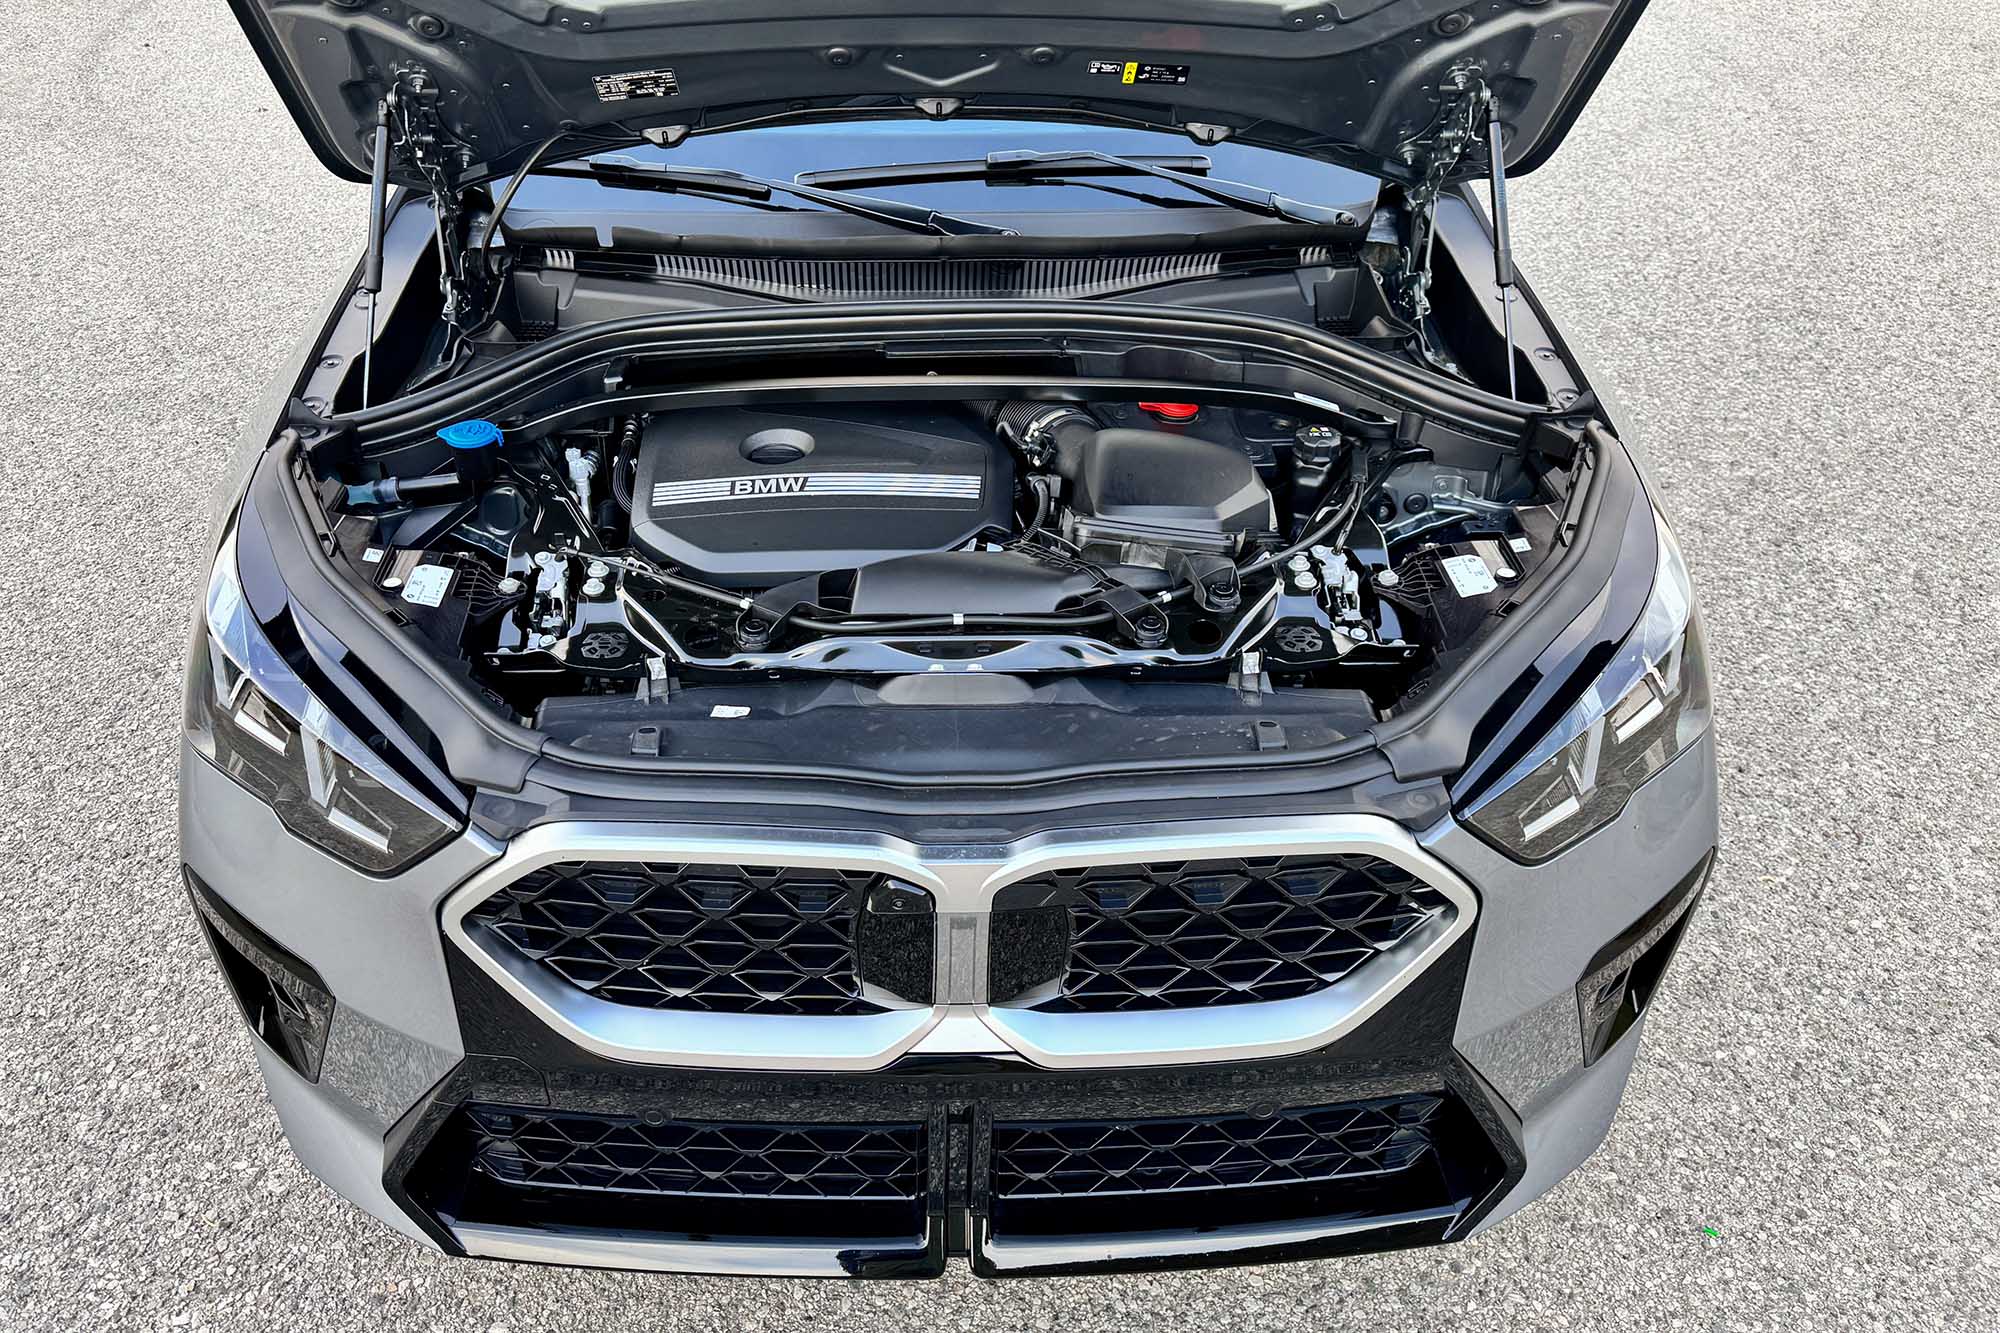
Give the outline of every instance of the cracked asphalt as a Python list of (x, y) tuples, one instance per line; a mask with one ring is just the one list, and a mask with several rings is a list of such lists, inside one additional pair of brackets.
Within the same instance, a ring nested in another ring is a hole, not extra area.
[(1517, 252), (1531, 280), (1632, 409), (1700, 584), (1718, 673), (1724, 864), (1655, 1016), (1625, 1105), (1604, 1149), (1542, 1202), (1479, 1240), (1449, 1249), (1210, 1274), (1004, 1284), (814, 1285), (556, 1271), (445, 1261), (404, 1242), (320, 1188), (290, 1157), (253, 1069), (247, 1038), (198, 944), (177, 886), (173, 799), (181, 662), (210, 486), (243, 414), (360, 247), (365, 191), (330, 179), (301, 141), (220, 0), (16, 1), (0, 34), (0, 200), (9, 224), (0, 262), (0, 584), (11, 620), (0, 655), (0, 1328), (483, 1329), (1061, 1328), (1958, 1329), (2000, 1325), (2000, 949), (1995, 814), (2000, 798), (2000, 590), (1992, 516), (2000, 486), (2000, 144), (1991, 4), (1659, 0), (1557, 160), (1516, 187)]

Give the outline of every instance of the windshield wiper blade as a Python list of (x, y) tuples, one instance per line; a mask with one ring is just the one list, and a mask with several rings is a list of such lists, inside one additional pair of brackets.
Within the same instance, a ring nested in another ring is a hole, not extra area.
[(1105, 173), (1148, 176), (1171, 181), (1198, 195), (1252, 213), (1301, 223), (1347, 227), (1360, 225), (1357, 216), (1348, 209), (1295, 200), (1271, 190), (1207, 175), (1208, 158), (1125, 157), (1091, 150), (1001, 150), (975, 162), (949, 162), (815, 172), (799, 176), (799, 182), (833, 187), (847, 183), (909, 183), (914, 181), (965, 178), (1004, 179), (1041, 179), (1064, 175)]
[[(997, 174), (989, 158), (981, 158), (816, 170), (796, 175), (797, 183), (830, 188), (847, 189), (934, 182), (989, 179)], [(1116, 166), (1085, 160), (1074, 154), (1063, 154), (1072, 161), (1046, 164), (1033, 174), (1020, 177), (1028, 182), (1082, 175), (1105, 176), (1151, 174), (1150, 167), (1205, 175), (1212, 167), (1211, 159), (1202, 155), (1141, 156), (1124, 159), (1126, 165)]]
[(1011, 229), (950, 215), (920, 205), (818, 188), (810, 184), (770, 180), (723, 168), (673, 166), (622, 156), (587, 158), (589, 175), (611, 184), (670, 189), (678, 187), (730, 197), (763, 200), (775, 192), (811, 201), (832, 210), (866, 218), (892, 226), (944, 236), (986, 235), (1011, 236), (1019, 234)]
[(1264, 188), (1152, 164), (1145, 159), (1121, 157), (1092, 150), (1007, 150), (987, 154), (986, 162), (996, 174), (1015, 172), (1034, 174), (1049, 167), (1082, 162), (1094, 162), (1175, 182), (1192, 192), (1255, 213), (1295, 222), (1346, 227), (1358, 225), (1358, 218), (1347, 209), (1296, 200)]

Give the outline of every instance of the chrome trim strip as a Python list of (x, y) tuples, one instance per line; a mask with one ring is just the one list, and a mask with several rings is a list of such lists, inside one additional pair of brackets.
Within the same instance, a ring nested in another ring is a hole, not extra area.
[(891, 845), (807, 832), (756, 837), (748, 830), (670, 830), (657, 826), (580, 822), (544, 825), (514, 839), (505, 857), (474, 875), (444, 902), (444, 932), (491, 978), (567, 1040), (606, 1058), (642, 1063), (717, 1069), (863, 1071), (883, 1068), (917, 1044), (944, 1016), (941, 1008), (917, 1007), (858, 1016), (770, 1016), (654, 1010), (608, 1003), (556, 979), (511, 948), (488, 947), (493, 932), (466, 917), (479, 903), (522, 876), (551, 864), (573, 861), (658, 861), (796, 866), (884, 872), (930, 889), (935, 883), (920, 862)]
[(1470, 926), (1470, 916), (1461, 911), (1454, 916), (1437, 918), (1325, 990), (1288, 1000), (1184, 1010), (1075, 1014), (980, 1006), (980, 1016), (1011, 1048), (1047, 1069), (1100, 1067), (1106, 1051), (1118, 1051), (1122, 1063), (1152, 1065), (1186, 1064), (1279, 1056), (1317, 1048), (1341, 1037), (1368, 1020)]
[(1170, 834), (1085, 841), (1066, 836), (1040, 843), (1010, 862), (994, 890), (1050, 869), (1223, 857), (1363, 852), (1406, 869), (1450, 901), (1454, 911), (1438, 917), (1326, 990), (1289, 1000), (1198, 1009), (1073, 1015), (981, 1004), (979, 1014), (1014, 1050), (1045, 1068), (1095, 1068), (1106, 1064), (1163, 1065), (1274, 1057), (1316, 1049), (1362, 1025), (1470, 929), (1479, 909), (1476, 895), (1464, 881), (1419, 846), (1401, 826), (1374, 816), (1326, 816), (1303, 819), (1275, 832), (1267, 826), (1197, 826)]
[(1235, 1254), (1280, 1246), (1292, 1246), (1364, 1232), (1374, 1232), (1457, 1218), (1465, 1209), (1464, 1201), (1394, 1215), (1346, 1220), (1307, 1219), (1294, 1222), (1227, 1226), (1212, 1229), (1075, 1236), (1009, 1238), (992, 1236), (989, 1225), (982, 1225), (973, 1252), (1003, 1271), (1033, 1270), (1039, 1267), (1079, 1265), (1078, 1253), (1087, 1247), (1090, 1258), (1081, 1263), (1109, 1264), (1145, 1259), (1221, 1253)]
[(852, 1270), (843, 1256), (922, 1255), (927, 1250), (924, 1236), (812, 1243), (723, 1237), (674, 1239), (660, 1236), (552, 1227), (529, 1229), (479, 1223), (448, 1222), (451, 1232), (470, 1256), (536, 1263), (677, 1273), (804, 1277), (851, 1276)]
[[(610, 1059), (701, 1068), (860, 1071), (884, 1068), (911, 1050), (992, 1049), (950, 1039), (974, 1019), (1008, 1049), (1047, 1069), (1185, 1064), (1289, 1055), (1321, 1047), (1364, 1023), (1471, 929), (1479, 906), (1472, 888), (1392, 821), (1371, 815), (1323, 815), (1282, 820), (1181, 821), (1130, 832), (1065, 829), (1004, 844), (919, 845), (885, 835), (743, 826), (709, 827), (581, 821), (540, 826), (516, 838), (501, 859), (477, 873), (447, 899), (442, 917), (446, 934), (489, 976), (565, 1038)], [(519, 877), (550, 864), (580, 860), (700, 862), (847, 869), (888, 873), (932, 893), (938, 915), (940, 1004), (850, 1017), (780, 1017), (645, 1010), (603, 1002), (553, 978), (511, 949), (487, 947), (489, 931), (466, 917), (476, 905)], [(1454, 908), (1328, 990), (1292, 1000), (1191, 1010), (1110, 1014), (1041, 1013), (980, 1003), (987, 963), (984, 920), (1000, 890), (1050, 869), (1138, 862), (1340, 852), (1372, 854), (1407, 869), (1449, 900)]]
[(733, 501), (844, 496), (871, 496), (978, 500), (984, 487), (981, 474), (923, 474), (856, 472), (777, 473), (773, 472), (655, 483), (650, 500), (654, 508)]

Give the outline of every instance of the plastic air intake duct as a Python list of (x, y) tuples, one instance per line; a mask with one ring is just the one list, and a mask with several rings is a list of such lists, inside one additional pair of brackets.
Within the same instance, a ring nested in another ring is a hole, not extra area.
[(1100, 427), (1096, 420), (1078, 408), (1050, 404), (1008, 403), (995, 412), (993, 429), (1012, 439), (1032, 461), (1062, 478), (1071, 515), (1067, 531), (1076, 542), (1151, 543), (1183, 550), (1230, 554), (1240, 549), (1245, 535), (1276, 531), (1275, 506), (1251, 459), (1235, 448), (1187, 435), (1148, 430)]

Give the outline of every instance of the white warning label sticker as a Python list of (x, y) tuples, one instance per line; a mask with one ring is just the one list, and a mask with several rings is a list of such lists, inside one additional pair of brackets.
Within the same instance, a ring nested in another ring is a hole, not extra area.
[(1497, 582), (1483, 559), (1475, 555), (1460, 555), (1443, 559), (1441, 564), (1457, 595), (1463, 598), (1485, 595), (1497, 590)]
[(593, 76), (593, 83), (598, 100), (607, 104), (640, 99), (668, 97), (678, 95), (679, 89), (676, 75), (672, 67)]
[(425, 564), (414, 568), (407, 577), (402, 593), (403, 600), (424, 606), (435, 607), (440, 606), (454, 578), (455, 570), (448, 566)]

